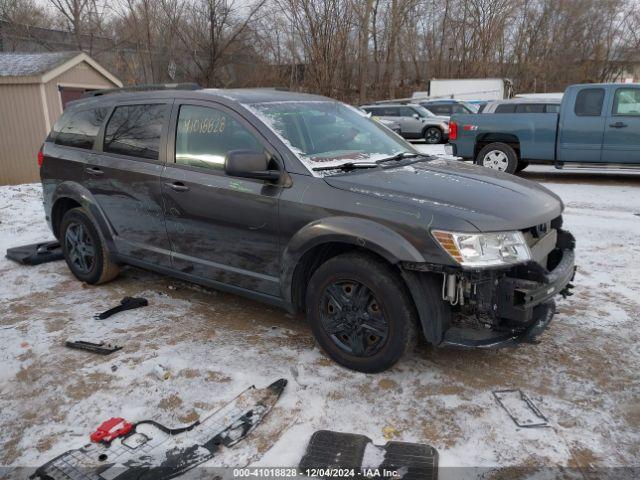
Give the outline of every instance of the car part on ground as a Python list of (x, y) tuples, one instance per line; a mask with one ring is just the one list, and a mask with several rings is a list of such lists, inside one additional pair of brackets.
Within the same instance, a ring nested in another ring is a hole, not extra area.
[[(287, 379), (280, 379), (263, 389), (249, 388), (219, 410), (209, 413), (202, 419), (186, 427), (171, 429), (151, 420), (136, 422), (130, 430), (120, 436), (118, 428), (110, 434), (113, 428), (127, 424), (118, 418), (107, 424), (103, 430), (107, 432), (99, 443), (91, 443), (81, 448), (68, 451), (40, 467), (30, 478), (42, 480), (120, 480), (145, 479), (162, 480), (176, 477), (221, 454), (224, 449), (232, 447), (245, 438), (259, 425), (278, 400), (287, 383)], [(108, 441), (107, 436), (114, 436)]]
[(144, 298), (140, 297), (127, 297), (129, 296), (123, 298), (118, 306), (109, 309), (105, 311), (100, 313), (96, 313), (94, 316), (95, 319), (100, 320), (106, 319), (115, 314), (123, 311), (135, 309), (143, 307), (148, 306), (148, 300)]
[(61, 260), (64, 258), (60, 244), (58, 241), (50, 241), (20, 246), (7, 249), (6, 256), (9, 259), (24, 265), (36, 265), (49, 262)]
[(130, 433), (134, 426), (132, 423), (126, 421), (122, 418), (118, 417), (113, 417), (102, 423), (90, 436), (90, 440), (95, 443), (101, 442), (106, 445), (108, 445), (116, 438), (125, 436)]
[(97, 343), (80, 340), (73, 341), (69, 340), (64, 343), (67, 347), (75, 349), (79, 349), (88, 351), (104, 355), (107, 355), (119, 350), (123, 348), (118, 345), (107, 342), (101, 342)]
[(299, 465), (299, 469), (304, 474), (311, 477), (332, 478), (339, 476), (343, 478), (361, 477), (366, 478), (399, 478), (403, 480), (436, 480), (438, 476), (438, 453), (436, 449), (424, 444), (389, 441), (384, 445), (376, 445), (366, 436), (357, 434), (320, 430), (312, 435)]
[(545, 427), (549, 426), (547, 418), (543, 415), (530, 398), (523, 392), (519, 389), (508, 389), (506, 390), (498, 390), (492, 392), (496, 400), (518, 427), (525, 428)]

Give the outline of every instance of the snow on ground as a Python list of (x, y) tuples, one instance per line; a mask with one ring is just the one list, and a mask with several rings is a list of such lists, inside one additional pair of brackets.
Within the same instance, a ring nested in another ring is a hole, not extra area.
[[(558, 314), (539, 344), (495, 351), (461, 351), (421, 346), (388, 372), (369, 376), (339, 368), (319, 351), (303, 318), (295, 318), (277, 309), (225, 293), (212, 291), (129, 267), (111, 284), (95, 287), (84, 285), (73, 278), (62, 261), (28, 268), (0, 258), (0, 464), (9, 467), (35, 467), (69, 449), (82, 446), (99, 423), (115, 415), (132, 420), (152, 419), (173, 426), (189, 423), (211, 409), (219, 407), (252, 384), (262, 387), (283, 376), (290, 381), (276, 409), (251, 436), (231, 451), (226, 465), (297, 466), (311, 434), (321, 428), (365, 434), (378, 444), (393, 440), (430, 443), (440, 454), (440, 478), (527, 478), (527, 472), (553, 467), (574, 478), (602, 478), (588, 474), (589, 468), (639, 467), (640, 449), (640, 329), (640, 241), (640, 177), (563, 176), (543, 170), (521, 174), (539, 180), (562, 197), (566, 205), (565, 225), (577, 238), (577, 261), (579, 265), (574, 296), (559, 302)], [(52, 237), (43, 218), (39, 185), (0, 186), (0, 250)], [(550, 420), (550, 428), (519, 430), (494, 400), (491, 391), (520, 387)], [(90, 340), (104, 339), (121, 343), (125, 349), (105, 357), (63, 347), (67, 338)], [(116, 305), (124, 295), (147, 297), (150, 306), (94, 321), (93, 314)], [(162, 382), (151, 373), (158, 363), (170, 367), (172, 378)], [(552, 469), (546, 478), (555, 478), (559, 471)], [(476, 467), (481, 471), (447, 467)]]

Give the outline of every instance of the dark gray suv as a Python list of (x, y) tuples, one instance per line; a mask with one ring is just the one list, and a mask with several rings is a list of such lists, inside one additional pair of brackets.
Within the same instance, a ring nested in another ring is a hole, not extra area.
[(293, 312), (304, 312), (320, 345), (338, 363), (363, 372), (379, 372), (391, 366), (400, 358), (418, 331), (430, 343), (440, 346), (488, 347), (533, 340), (549, 323), (554, 312), (554, 295), (567, 292), (574, 273), (574, 238), (561, 228), (563, 204), (557, 196), (537, 184), (483, 168), (421, 155), (409, 144), (356, 109), (324, 97), (271, 90), (162, 89), (143, 92), (104, 92), (72, 103), (56, 123), (40, 152), (45, 212), (55, 236), (60, 239), (67, 264), (77, 279), (94, 285), (113, 279), (122, 265), (132, 265), (265, 301)]

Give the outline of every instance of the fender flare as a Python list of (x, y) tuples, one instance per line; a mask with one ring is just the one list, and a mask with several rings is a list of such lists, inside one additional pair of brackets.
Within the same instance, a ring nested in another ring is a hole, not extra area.
[[(64, 199), (71, 199), (78, 203), (89, 212), (97, 226), (106, 244), (107, 248), (110, 252), (117, 252), (115, 245), (114, 238), (116, 234), (106, 215), (98, 203), (95, 198), (87, 188), (77, 183), (69, 181), (65, 181), (58, 185), (52, 196), (51, 207), (52, 215), (58, 201)], [(52, 219), (52, 228), (53, 226), (53, 217)]]
[(367, 249), (381, 256), (394, 265), (402, 261), (421, 263), (425, 261), (423, 255), (410, 243), (403, 237), (393, 230), (379, 223), (363, 218), (339, 216), (320, 219), (310, 223), (301, 229), (292, 237), (283, 253), (281, 275), (281, 288), (284, 301), (293, 308), (293, 280), (295, 271), (304, 255), (313, 248), (323, 244), (334, 243), (345, 243)]

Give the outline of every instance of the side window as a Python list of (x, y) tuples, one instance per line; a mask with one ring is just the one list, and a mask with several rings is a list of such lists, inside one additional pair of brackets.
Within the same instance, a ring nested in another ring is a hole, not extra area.
[(544, 105), (542, 104), (532, 104), (525, 103), (521, 104), (516, 105), (516, 113), (544, 113)]
[(560, 111), (560, 105), (558, 104), (546, 104), (545, 107), (545, 113), (559, 113)]
[(618, 88), (615, 93), (612, 113), (615, 115), (631, 115), (640, 116), (640, 89), (636, 88)]
[(382, 116), (399, 116), (399, 109), (396, 107), (385, 107), (381, 109), (378, 114)]
[(85, 110), (74, 113), (65, 120), (63, 115), (60, 124), (56, 121), (53, 134), (56, 144), (73, 147), (87, 149), (92, 149), (95, 139), (108, 111), (106, 108), (94, 108), (96, 109)]
[(605, 90), (601, 88), (587, 88), (578, 92), (574, 109), (576, 116), (601, 116)]
[(413, 108), (407, 107), (400, 107), (398, 108), (399, 112), (399, 115), (403, 117), (413, 117), (417, 112), (412, 109)]
[(238, 121), (223, 111), (215, 108), (198, 106), (184, 105), (180, 107), (176, 137), (175, 158), (177, 164), (203, 168), (220, 170), (224, 168), (224, 162), (227, 152), (234, 150), (243, 150), (264, 151), (263, 147), (253, 134)]
[(452, 114), (452, 107), (449, 105), (433, 105), (428, 108), (435, 114), (438, 115), (443, 115), (448, 116)]
[(165, 105), (152, 104), (148, 105), (127, 105), (116, 107), (106, 127), (103, 151), (155, 160), (159, 159), (160, 139), (162, 130), (167, 114), (167, 109)]
[(457, 113), (467, 114), (468, 113), (472, 113), (462, 105), (460, 104), (454, 104), (450, 106), (452, 114)]
[(514, 104), (501, 104), (496, 107), (495, 112), (496, 113), (514, 113), (515, 111), (516, 105)]

